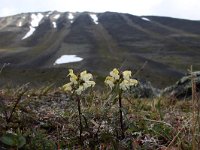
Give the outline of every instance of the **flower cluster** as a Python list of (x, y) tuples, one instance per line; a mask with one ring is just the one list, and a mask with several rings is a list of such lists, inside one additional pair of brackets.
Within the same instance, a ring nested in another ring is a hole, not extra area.
[(64, 85), (63, 86), (64, 91), (71, 91), (71, 92), (75, 91), (76, 94), (79, 95), (88, 88), (90, 87), (94, 87), (95, 86), (95, 82), (91, 80), (93, 79), (93, 78), (92, 74), (88, 73), (86, 72), (88, 71), (84, 71), (79, 74), (81, 75), (78, 75), (74, 74), (73, 70), (71, 69), (69, 69), (69, 73), (68, 75), (70, 78), (70, 82)]
[(115, 86), (119, 85), (119, 88), (124, 91), (128, 90), (128, 88), (129, 90), (131, 86), (136, 86), (138, 83), (138, 81), (134, 79), (131, 79), (132, 73), (131, 71), (125, 71), (121, 73), (116, 68), (114, 69), (110, 72), (110, 75), (106, 77), (105, 81), (105, 85), (106, 83), (112, 90)]

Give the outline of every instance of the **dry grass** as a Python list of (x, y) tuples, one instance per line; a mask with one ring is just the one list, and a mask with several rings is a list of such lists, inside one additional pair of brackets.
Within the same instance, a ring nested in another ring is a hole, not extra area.
[[(120, 140), (120, 128), (118, 112), (118, 105), (115, 99), (107, 93), (91, 93), (82, 96), (81, 99), (82, 110), (83, 130), (82, 137), (84, 142), (83, 149), (166, 149), (194, 149), (193, 144), (193, 140), (195, 137), (195, 149), (199, 145), (198, 141), (199, 135), (199, 126), (195, 126), (195, 132), (193, 123), (194, 115), (197, 117), (199, 116), (196, 111), (193, 115), (193, 101), (189, 100), (181, 100), (164, 98), (146, 99), (135, 99), (130, 96), (132, 95), (124, 95), (122, 100), (123, 104), (123, 110), (125, 133), (125, 138)], [(56, 90), (41, 92), (40, 90), (36, 91), (28, 91), (20, 97), (20, 102), (16, 105), (16, 100), (19, 96), (20, 92), (15, 92), (11, 90), (2, 90), (1, 95), (0, 122), (0, 136), (2, 136), (12, 129), (12, 132), (21, 135), (26, 139), (26, 143), (21, 149), (60, 149), (67, 148), (76, 149), (82, 146), (78, 144), (79, 138), (79, 132), (78, 113), (73, 96), (66, 95), (60, 91)], [(9, 122), (6, 119), (6, 114), (10, 114), (13, 110), (14, 105), (16, 107), (13, 113), (12, 118)], [(1, 147), (12, 148), (9, 146), (1, 143)]]

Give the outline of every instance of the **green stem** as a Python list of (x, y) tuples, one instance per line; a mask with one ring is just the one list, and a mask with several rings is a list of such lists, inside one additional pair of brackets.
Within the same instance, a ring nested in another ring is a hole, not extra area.
[(8, 124), (11, 120), (13, 115), (13, 113), (14, 113), (16, 109), (18, 104), (19, 104), (20, 101), (22, 96), (25, 94), (26, 90), (24, 91), (23, 92), (19, 94), (13, 107), (11, 111), (10, 115), (6, 120)]
[(82, 134), (83, 130), (82, 123), (82, 117), (81, 108), (80, 99), (81, 98), (77, 97), (78, 106), (79, 118), (79, 126), (80, 132), (79, 137), (81, 146), (83, 144), (82, 139)]
[(120, 119), (120, 123), (122, 135), (121, 134), (123, 140), (125, 138), (124, 131), (123, 119), (122, 108), (122, 90), (120, 90), (119, 93), (119, 107)]

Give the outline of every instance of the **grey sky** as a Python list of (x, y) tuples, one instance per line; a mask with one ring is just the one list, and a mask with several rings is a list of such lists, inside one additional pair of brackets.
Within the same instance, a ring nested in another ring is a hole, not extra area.
[(136, 15), (148, 15), (167, 16), (179, 18), (191, 19), (196, 20), (200, 20), (200, 0), (0, 0), (0, 16), (4, 16), (11, 15), (24, 12), (30, 12), (47, 11), (51, 10), (66, 11), (84, 11), (101, 12), (108, 11), (121, 12), (128, 13)]

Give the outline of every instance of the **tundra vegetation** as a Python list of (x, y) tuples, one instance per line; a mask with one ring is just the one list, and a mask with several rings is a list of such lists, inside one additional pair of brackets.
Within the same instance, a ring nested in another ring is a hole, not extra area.
[(15, 89), (4, 89), (0, 90), (0, 149), (35, 149), (39, 150), (84, 149), (98, 149), (102, 150), (121, 149), (147, 149), (151, 150), (160, 149), (160, 150), (179, 149), (187, 150), (191, 149), (195, 150), (200, 148), (200, 122), (199, 111), (200, 103), (196, 89), (195, 81), (193, 77), (191, 78), (192, 90), (192, 97), (187, 99), (181, 100), (171, 97), (164, 96), (148, 98), (136, 98), (132, 90), (137, 88), (140, 82), (133, 78), (132, 72), (128, 70), (122, 71), (115, 68), (110, 73), (105, 79), (105, 86), (103, 90), (99, 91), (95, 89), (95, 79), (92, 74), (85, 71), (76, 74), (71, 68), (68, 75), (69, 81), (61, 87), (54, 89), (51, 85), (40, 89), (29, 89), (27, 84)]

